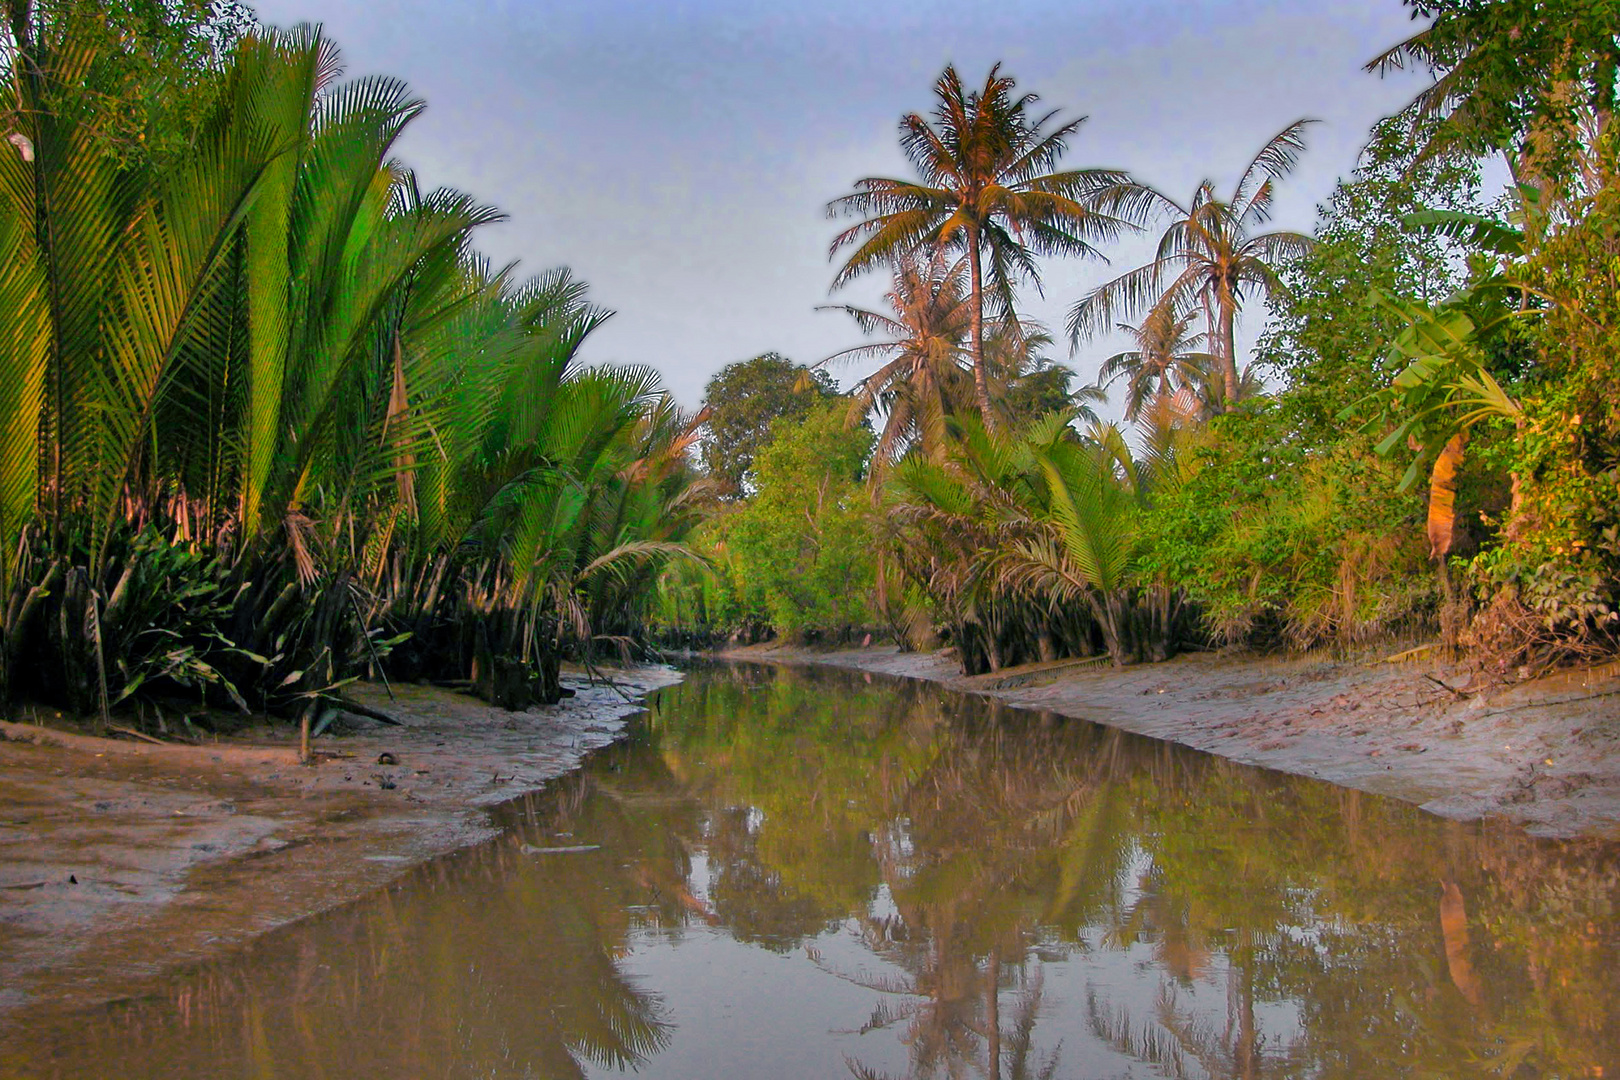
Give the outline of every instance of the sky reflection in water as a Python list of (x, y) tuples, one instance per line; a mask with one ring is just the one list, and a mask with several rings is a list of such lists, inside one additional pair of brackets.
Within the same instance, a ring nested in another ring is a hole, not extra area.
[(30, 1046), (0, 1054), (0, 1073), (42, 1076), (160, 1077), (597, 1077), (632, 1069), (647, 1077), (1221, 1077), (1620, 1076), (1620, 883), (1613, 846), (1535, 842), (1507, 828), (1442, 823), (1402, 804), (1241, 766), (1086, 724), (1013, 711), (926, 687), (828, 672), (720, 666), (665, 692), (633, 741), (602, 754), (585, 775), (501, 811), (511, 829), (496, 843), (423, 867), (385, 894), (262, 940), (248, 953), (170, 980), (151, 998), (33, 1027)]

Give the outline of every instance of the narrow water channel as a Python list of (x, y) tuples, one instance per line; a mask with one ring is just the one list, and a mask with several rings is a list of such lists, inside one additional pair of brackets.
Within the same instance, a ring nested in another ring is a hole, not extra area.
[(1250, 768), (1084, 723), (1014, 711), (924, 686), (830, 670), (712, 667), (663, 692), (630, 741), (602, 753), (583, 774), (505, 810), (502, 839), (421, 868), (384, 894), (262, 939), (249, 952), (172, 978), (151, 994), (87, 1015), (45, 1017), (0, 1059), (0, 1074), (27, 1077), (604, 1077), (630, 1070), (649, 1078), (999, 1077), (1620, 1077), (1620, 855), (1612, 845), (1536, 841), (1506, 827), (1445, 823), (1400, 803)]

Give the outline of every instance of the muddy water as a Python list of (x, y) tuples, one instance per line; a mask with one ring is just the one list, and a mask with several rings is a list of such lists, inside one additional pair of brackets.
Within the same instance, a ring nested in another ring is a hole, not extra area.
[(507, 831), (495, 842), (422, 867), (389, 891), (262, 939), (245, 953), (174, 976), (94, 1013), (38, 1011), (0, 1032), (0, 1077), (598, 1077), (631, 1069), (646, 1077), (1235, 1077), (1620, 1076), (1620, 855), (1611, 846), (1538, 842), (1507, 828), (1446, 823), (1404, 805), (1314, 782), (1255, 770), (1082, 723), (1003, 709), (929, 688), (832, 670), (706, 669), (663, 694), (631, 740), (600, 755), (586, 773), (502, 812)]

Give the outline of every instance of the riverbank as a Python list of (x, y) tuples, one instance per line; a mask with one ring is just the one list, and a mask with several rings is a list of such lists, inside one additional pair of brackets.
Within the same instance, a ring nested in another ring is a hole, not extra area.
[(726, 658), (827, 665), (919, 679), (1028, 708), (1101, 723), (1253, 764), (1408, 801), (1440, 816), (1460, 820), (1501, 817), (1547, 837), (1620, 839), (1620, 664), (1563, 672), (1508, 687), (1475, 686), (1465, 673), (1421, 656), (1393, 661), (1380, 654), (1353, 661), (1184, 655), (1166, 663), (1115, 670), (1092, 662), (1058, 661), (965, 678), (947, 653), (901, 653), (892, 647), (826, 651), (768, 644), (730, 650)]
[(589, 753), (614, 741), (647, 694), (680, 680), (670, 667), (607, 672), (614, 685), (566, 674), (563, 682), (577, 693), (556, 705), (513, 714), (450, 691), (415, 685), (351, 687), (355, 701), (389, 712), (402, 726), (387, 726), (345, 714), (342, 737), (318, 739), (315, 765), (298, 764), (296, 734), (283, 724), (200, 745), (97, 738), (43, 725), (0, 721), (0, 1020), (28, 1005), (73, 1010), (123, 995), (163, 970), (216, 955), (276, 927), (346, 903), (393, 880), (414, 865), (493, 836), (487, 807), (527, 794), (578, 768)]

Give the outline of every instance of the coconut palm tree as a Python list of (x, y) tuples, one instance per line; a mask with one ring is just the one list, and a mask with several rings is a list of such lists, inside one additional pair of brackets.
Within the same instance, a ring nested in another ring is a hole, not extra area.
[(829, 202), (829, 216), (853, 216), (862, 219), (833, 239), (831, 254), (854, 248), (834, 280), (835, 288), (870, 270), (889, 266), (895, 258), (942, 245), (967, 257), (969, 280), (968, 352), (972, 360), (978, 406), (987, 424), (996, 424), (983, 348), (988, 296), (993, 296), (995, 312), (1005, 316), (1014, 312), (1013, 289), (1022, 280), (1039, 287), (1036, 255), (1097, 256), (1093, 242), (1117, 237), (1126, 223), (1088, 203), (1091, 193), (1129, 183), (1123, 172), (1098, 169), (1053, 171), (1085, 117), (1051, 127), (1057, 113), (1034, 116), (1035, 94), (1014, 95), (1015, 82), (995, 66), (979, 91), (966, 90), (954, 67), (948, 66), (935, 85), (937, 103), (932, 121), (912, 112), (900, 120), (901, 148), (918, 175), (916, 180), (870, 177), (858, 181), (854, 192)]
[(1130, 337), (1135, 347), (1107, 358), (1099, 368), (1098, 383), (1104, 387), (1125, 378), (1125, 418), (1134, 422), (1165, 405), (1191, 417), (1197, 415), (1201, 402), (1194, 398), (1195, 388), (1203, 386), (1218, 368), (1218, 359), (1201, 349), (1208, 340), (1208, 334), (1191, 332), (1196, 312), (1177, 313), (1169, 306), (1159, 305), (1151, 308), (1137, 325), (1117, 324), (1116, 329)]
[(1098, 419), (1095, 407), (1106, 402), (1106, 392), (1095, 384), (1073, 388), (1074, 371), (1048, 356), (1046, 350), (1054, 344), (1052, 336), (1040, 322), (1023, 318), (993, 320), (987, 327), (984, 349), (990, 384), (1001, 417), (1010, 428), (1017, 428), (1050, 412), (1059, 411), (1072, 414), (1079, 423), (1088, 424)]
[(1067, 322), (1072, 345), (1118, 321), (1163, 305), (1172, 311), (1202, 309), (1224, 384), (1223, 411), (1235, 406), (1244, 392), (1236, 353), (1235, 323), (1248, 297), (1269, 295), (1278, 286), (1276, 266), (1307, 251), (1311, 238), (1292, 231), (1254, 232), (1270, 218), (1276, 181), (1291, 173), (1304, 149), (1304, 130), (1312, 121), (1300, 119), (1269, 140), (1244, 171), (1229, 199), (1221, 200), (1212, 181), (1202, 181), (1187, 204), (1181, 204), (1142, 182), (1130, 179), (1093, 194), (1091, 204), (1106, 213), (1143, 225), (1168, 217), (1153, 260), (1093, 289), (1072, 308)]
[(884, 469), (914, 444), (931, 460), (939, 460), (945, 448), (945, 417), (973, 398), (966, 342), (972, 321), (965, 260), (951, 258), (942, 246), (899, 258), (894, 265), (891, 289), (885, 296), (888, 313), (851, 305), (827, 305), (850, 315), (865, 334), (882, 333), (883, 339), (843, 350), (820, 363), (882, 357), (882, 366), (858, 382), (851, 392), (850, 424), (860, 423), (876, 408), (884, 415), (884, 425), (874, 451), (871, 475), (875, 481)]

